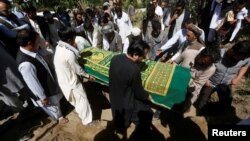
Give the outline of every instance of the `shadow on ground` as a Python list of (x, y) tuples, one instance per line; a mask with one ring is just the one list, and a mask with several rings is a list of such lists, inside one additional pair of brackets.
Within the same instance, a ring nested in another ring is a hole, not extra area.
[(122, 138), (122, 136), (115, 133), (115, 131), (114, 126), (112, 122), (108, 122), (106, 129), (105, 129), (101, 131), (95, 136), (94, 141), (126, 141), (166, 141), (166, 139), (164, 137), (157, 129), (154, 125), (151, 125), (151, 132), (144, 135), (150, 137), (145, 139), (140, 140), (136, 139), (135, 134), (135, 132), (133, 132), (127, 139), (127, 134), (124, 134), (125, 137)]
[(205, 141), (207, 140), (206, 137), (197, 124), (190, 119), (192, 118), (183, 118), (182, 114), (168, 110), (162, 108), (160, 118), (161, 122), (164, 127), (169, 126), (170, 136), (166, 141)]
[(36, 108), (31, 110), (22, 112), (16, 117), (14, 117), (14, 115), (8, 118), (7, 122), (6, 120), (1, 126), (0, 124), (0, 135), (1, 140), (6, 141), (14, 141), (18, 140), (22, 137), (28, 133), (31, 133), (32, 135), (32, 131), (44, 125), (44, 123), (48, 123), (47, 119), (47, 115), (46, 115), (38, 108)]
[(225, 109), (220, 109), (222, 108), (218, 107), (218, 103), (216, 102), (211, 102), (206, 105), (200, 114), (200, 115), (205, 117), (208, 124), (237, 124), (241, 119), (236, 115), (236, 111), (235, 107), (231, 106)]
[(101, 119), (102, 111), (103, 109), (107, 109), (110, 108), (110, 104), (108, 100), (105, 96), (105, 95), (108, 91), (108, 86), (106, 86), (93, 82), (87, 82), (89, 83), (84, 83), (84, 85), (87, 95), (89, 101), (93, 114), (93, 120), (97, 120)]

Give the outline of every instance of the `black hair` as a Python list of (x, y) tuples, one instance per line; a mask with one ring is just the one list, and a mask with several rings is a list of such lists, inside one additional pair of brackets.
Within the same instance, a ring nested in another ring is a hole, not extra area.
[(248, 41), (243, 41), (236, 43), (231, 49), (233, 50), (235, 54), (243, 56), (246, 58), (250, 57), (250, 42)]
[(152, 4), (151, 4), (147, 6), (146, 12), (147, 18), (152, 19), (155, 15), (155, 6)]
[(208, 55), (209, 54), (212, 55), (213, 61), (213, 63), (217, 63), (220, 59), (221, 60), (220, 45), (216, 42), (212, 42), (208, 44), (206, 44), (206, 48), (204, 49)]
[(44, 16), (52, 13), (48, 10), (44, 10), (43, 13)]
[(64, 27), (60, 29), (59, 28), (58, 34), (61, 40), (65, 42), (67, 42), (71, 39), (73, 39), (76, 35), (76, 31), (72, 28), (68, 27)]
[(152, 29), (155, 30), (161, 29), (161, 25), (162, 26), (159, 20), (153, 19), (155, 20), (152, 20), (151, 24), (152, 22)]
[(91, 19), (96, 16), (95, 15), (95, 14), (92, 8), (88, 8), (85, 10), (86, 16), (87, 18)]
[(152, 29), (153, 29), (151, 33), (152, 37), (156, 38), (160, 35), (161, 31), (161, 26), (162, 26), (159, 20), (157, 19), (153, 19), (155, 20), (152, 20), (151, 24), (152, 22)]
[(25, 29), (18, 31), (17, 35), (16, 40), (18, 44), (18, 45), (23, 46), (27, 46), (28, 44), (28, 42), (30, 42), (34, 43), (38, 35), (38, 33), (33, 30), (28, 29)]
[(180, 0), (176, 3), (176, 7), (182, 7), (184, 9), (186, 5), (186, 4), (185, 0)]
[(218, 45), (219, 44), (213, 43), (215, 44), (211, 44), (207, 46), (195, 57), (194, 64), (194, 68), (202, 70), (208, 69), (206, 68), (210, 66), (214, 63), (217, 63), (221, 58), (220, 49)]
[(51, 19), (55, 16), (48, 10), (45, 10), (43, 13), (44, 18), (47, 19)]
[(110, 7), (106, 5), (107, 6), (103, 6), (102, 8), (104, 11), (108, 9)]
[(109, 19), (108, 19), (110, 15), (107, 13), (103, 13), (103, 15), (101, 15), (98, 19), (98, 24), (101, 25), (102, 23), (107, 24), (109, 21)]
[(199, 70), (204, 70), (211, 66), (212, 65), (214, 60), (213, 59), (211, 52), (206, 48), (204, 49), (195, 57), (194, 62), (194, 68), (198, 69)]
[(90, 19), (87, 18), (85, 21), (85, 22), (83, 26), (85, 30), (93, 29), (94, 28), (92, 23)]
[(29, 13), (34, 12), (38, 11), (37, 10), (36, 7), (31, 4), (27, 4), (26, 6), (22, 8), (23, 11), (29, 14)]
[(237, 0), (235, 4), (236, 5), (245, 5), (247, 2), (247, 0)]
[(144, 52), (145, 50), (150, 48), (148, 44), (142, 40), (134, 40), (129, 46), (127, 52), (127, 54), (131, 55), (129, 56), (137, 55), (141, 57), (142, 56), (144, 56)]

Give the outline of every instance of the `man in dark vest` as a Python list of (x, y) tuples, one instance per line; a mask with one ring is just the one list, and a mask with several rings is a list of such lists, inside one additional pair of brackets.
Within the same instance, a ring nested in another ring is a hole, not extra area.
[(191, 17), (191, 15), (189, 11), (185, 9), (185, 5), (186, 5), (185, 1), (180, 0), (176, 5), (175, 9), (172, 14), (169, 22), (168, 25), (170, 25), (168, 36), (168, 38), (170, 38), (178, 31), (182, 28), (184, 27), (184, 21), (185, 21)]
[(39, 46), (38, 41), (39, 43), (39, 35), (35, 31), (31, 30), (22, 30), (17, 33), (17, 42), (20, 46), (20, 50), (18, 51), (17, 56), (18, 69), (21, 73), (24, 80), (29, 88), (36, 97), (37, 98), (30, 98), (35, 106), (40, 107), (54, 120), (59, 122), (60, 124), (64, 124), (69, 121), (63, 117), (61, 113), (60, 104), (59, 102), (62, 97), (62, 95), (52, 71), (47, 63), (43, 58), (43, 57), (39, 55), (38, 50)]

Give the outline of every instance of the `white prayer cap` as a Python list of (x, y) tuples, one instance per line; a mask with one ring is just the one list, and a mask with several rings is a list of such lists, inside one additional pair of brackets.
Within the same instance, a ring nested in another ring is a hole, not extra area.
[(137, 27), (134, 27), (131, 32), (132, 35), (135, 36), (139, 36), (141, 34), (141, 30)]
[(104, 1), (103, 6), (110, 6), (109, 2), (105, 2)]

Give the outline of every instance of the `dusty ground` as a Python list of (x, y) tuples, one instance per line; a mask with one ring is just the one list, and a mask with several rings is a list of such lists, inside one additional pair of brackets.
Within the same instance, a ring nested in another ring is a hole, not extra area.
[[(1, 120), (0, 125), (0, 137), (1, 141), (16, 141), (25, 133), (30, 132), (34, 134), (34, 137), (30, 141), (35, 141), (39, 140), (44, 141), (115, 141), (119, 141), (118, 136), (113, 133), (111, 120), (111, 113), (107, 99), (101, 94), (102, 87), (98, 85), (93, 85), (87, 84), (86, 87), (93, 110), (95, 119), (101, 119), (97, 125), (93, 127), (89, 127), (82, 125), (80, 120), (72, 107), (66, 102), (62, 100), (62, 108), (66, 116), (70, 122), (65, 125), (59, 125), (50, 120), (47, 116), (36, 110), (36, 112), (27, 112), (24, 116), (17, 114)], [(221, 115), (211, 116), (198, 116), (190, 118), (183, 118), (178, 114), (168, 110), (164, 110), (160, 120), (154, 120), (152, 124), (152, 133), (153, 137), (152, 141), (203, 141), (207, 140), (207, 136), (208, 124), (216, 123), (229, 124), (237, 123), (240, 119), (244, 119), (250, 116), (250, 96), (249, 91), (244, 91), (240, 88), (235, 90), (234, 99), (231, 109)], [(134, 129), (134, 125), (132, 125), (128, 130), (127, 138), (129, 139)], [(32, 115), (31, 117), (27, 117), (27, 115)]]

